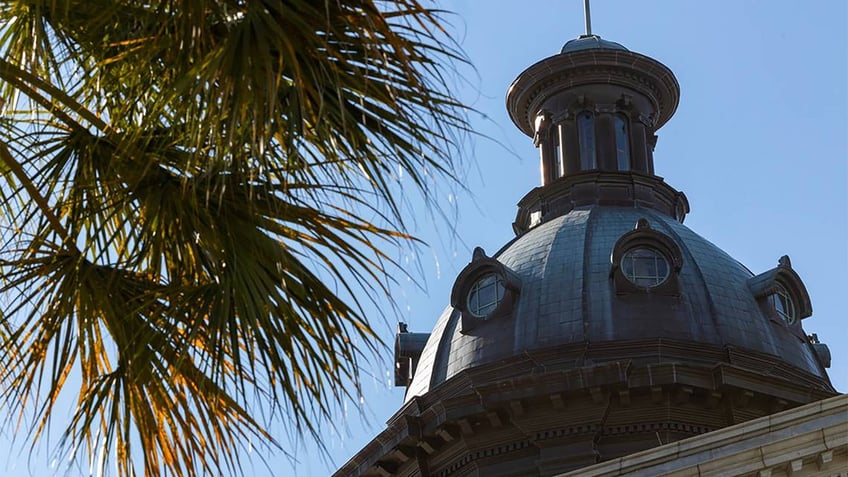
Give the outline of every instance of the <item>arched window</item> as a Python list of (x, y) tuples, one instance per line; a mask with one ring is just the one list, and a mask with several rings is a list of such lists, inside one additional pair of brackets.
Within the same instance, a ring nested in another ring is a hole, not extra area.
[(579, 147), (581, 166), (581, 170), (588, 170), (597, 169), (596, 151), (595, 144), (594, 115), (588, 111), (584, 111), (579, 114), (577, 119)]
[(614, 119), (617, 165), (619, 171), (628, 171), (631, 169), (629, 135), (627, 117), (621, 114), (617, 114)]
[(789, 325), (794, 324), (797, 320), (795, 310), (795, 306), (791, 295), (782, 284), (778, 282), (774, 293), (769, 296), (768, 300), (776, 313)]
[(792, 269), (790, 260), (788, 256), (783, 256), (779, 259), (778, 266), (748, 279), (748, 286), (766, 316), (773, 322), (787, 325), (789, 329), (801, 339), (805, 339), (805, 335), (799, 321), (812, 315), (812, 309), (810, 299), (805, 286), (796, 272)]

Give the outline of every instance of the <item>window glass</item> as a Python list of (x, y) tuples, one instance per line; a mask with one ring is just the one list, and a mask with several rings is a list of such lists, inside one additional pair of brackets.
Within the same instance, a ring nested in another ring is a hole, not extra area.
[(563, 160), (561, 152), (561, 147), (557, 138), (554, 151), (555, 157), (554, 159), (556, 164), (556, 177), (561, 177), (564, 175)]
[(664, 255), (653, 249), (642, 247), (637, 247), (626, 252), (622, 258), (621, 267), (622, 272), (629, 281), (639, 286), (646, 287), (653, 287), (662, 283), (668, 278), (669, 272), (669, 265)]
[(588, 170), (597, 169), (595, 145), (594, 116), (590, 111), (584, 111), (579, 114), (577, 119), (579, 147), (581, 166), (581, 170)]
[(794, 324), (796, 320), (794, 303), (788, 291), (779, 283), (775, 294), (770, 295), (769, 300), (773, 308), (782, 319), (788, 324)]
[(627, 118), (621, 114), (617, 114), (614, 119), (617, 162), (618, 171), (628, 171), (631, 169), (630, 160), (630, 153), (628, 127)]
[(505, 290), (502, 277), (498, 274), (494, 273), (489, 273), (478, 279), (472, 286), (467, 299), (467, 303), (468, 311), (477, 318), (484, 318), (491, 314), (503, 300)]

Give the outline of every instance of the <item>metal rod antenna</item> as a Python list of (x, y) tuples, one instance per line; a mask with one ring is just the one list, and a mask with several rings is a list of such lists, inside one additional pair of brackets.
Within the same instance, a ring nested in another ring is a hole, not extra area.
[(585, 36), (592, 36), (591, 27), (591, 22), (590, 7), (589, 0), (584, 0), (584, 6), (585, 28)]

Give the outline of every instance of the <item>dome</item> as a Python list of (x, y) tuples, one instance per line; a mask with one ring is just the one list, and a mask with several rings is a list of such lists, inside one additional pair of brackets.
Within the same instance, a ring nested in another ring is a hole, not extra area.
[(581, 35), (579, 38), (568, 41), (562, 48), (560, 53), (569, 53), (577, 51), (592, 49), (600, 49), (615, 50), (630, 51), (620, 44), (612, 41), (602, 39), (600, 36), (594, 35)]
[[(777, 376), (788, 382), (802, 382), (825, 391), (830, 387), (824, 370), (798, 322), (793, 327), (764, 311), (763, 293), (757, 293), (781, 270), (777, 269), (757, 276), (726, 253), (670, 216), (648, 208), (603, 206), (579, 209), (552, 219), (519, 236), (492, 257), (514, 275), (520, 284), (511, 314), (486, 320), (471, 330), (463, 330), (462, 315), (453, 305), (444, 310), (423, 350), (406, 399), (424, 394), (467, 370), (497, 363), (512, 357), (538, 353), (569, 359), (583, 352), (583, 363), (629, 359), (636, 366), (668, 362), (685, 362), (692, 366), (709, 368), (719, 363)], [(676, 277), (676, 292), (631, 293), (616, 286), (611, 257), (621, 239), (639, 222), (654, 234), (670, 239), (679, 250), (664, 255), (679, 255), (679, 268)], [(809, 300), (801, 284), (795, 290), (796, 309), (809, 308)], [(782, 272), (789, 278), (798, 276), (787, 267)], [(520, 375), (534, 370), (517, 368), (513, 371)], [(507, 378), (505, 370), (500, 370), (499, 378)]]
[(547, 477), (713, 431), (835, 395), (824, 368), (829, 366), (827, 347), (805, 333), (801, 321), (812, 314), (810, 297), (786, 255), (772, 269), (755, 273), (683, 224), (690, 210), (688, 199), (653, 171), (657, 131), (674, 115), (681, 89), (672, 71), (660, 62), (589, 33), (567, 43), (560, 53), (537, 62), (520, 73), (507, 92), (506, 105), (511, 119), (538, 150), (541, 184), (519, 200), (513, 230), (517, 236), (491, 257), (478, 247), (455, 281), (448, 304), (431, 333), (411, 332), (400, 322), (395, 342), (395, 385), (407, 387), (405, 402), (384, 430), (336, 475), (535, 475)]

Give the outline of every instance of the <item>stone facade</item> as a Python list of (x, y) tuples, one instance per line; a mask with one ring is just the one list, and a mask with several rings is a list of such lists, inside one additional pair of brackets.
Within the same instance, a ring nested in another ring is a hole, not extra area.
[(563, 477), (664, 476), (673, 477), (742, 475), (756, 477), (848, 477), (848, 396), (841, 395), (695, 437), (657, 447), (653, 449), (556, 476)]

